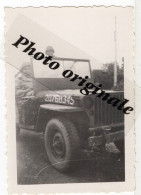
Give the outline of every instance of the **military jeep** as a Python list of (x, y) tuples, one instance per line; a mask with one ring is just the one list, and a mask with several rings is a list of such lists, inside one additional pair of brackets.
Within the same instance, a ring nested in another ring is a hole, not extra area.
[[(50, 162), (58, 171), (65, 172), (69, 170), (79, 160), (82, 151), (92, 151), (96, 148), (100, 150), (105, 147), (106, 143), (114, 142), (116, 146), (122, 154), (124, 151), (124, 118), (123, 113), (95, 96), (91, 94), (86, 96), (81, 94), (79, 90), (83, 87), (78, 86), (78, 82), (72, 82), (68, 79), (62, 76), (62, 72), (67, 69), (72, 70), (75, 74), (79, 74), (83, 77), (87, 75), (90, 81), (94, 83), (94, 79), (92, 76), (90, 61), (85, 59), (55, 58), (52, 59), (60, 63), (60, 67), (55, 70), (48, 69), (50, 68), (41, 64), (37, 61), (33, 59), (31, 60), (32, 68), (32, 77), (33, 87), (35, 95), (31, 97), (24, 97), (26, 100), (22, 108), (24, 118), (19, 126), (21, 128), (34, 131), (37, 133), (43, 133), (44, 137), (46, 153)], [(123, 92), (119, 91), (108, 91), (113, 97), (117, 97), (122, 100), (123, 98)]]

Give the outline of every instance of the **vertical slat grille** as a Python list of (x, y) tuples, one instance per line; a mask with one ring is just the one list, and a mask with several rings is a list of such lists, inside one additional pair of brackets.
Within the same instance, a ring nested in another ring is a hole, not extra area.
[[(95, 115), (94, 116), (95, 122), (95, 126), (105, 125), (114, 124), (120, 123), (123, 122), (124, 116), (123, 112), (120, 110), (118, 110), (116, 106), (114, 107), (113, 108), (112, 104), (108, 104), (107, 101), (100, 100), (103, 98), (94, 97), (94, 111)], [(119, 92), (117, 93), (111, 94), (111, 97), (113, 97), (117, 98), (122, 102), (124, 98), (123, 95), (124, 94), (120, 92), (119, 94)]]

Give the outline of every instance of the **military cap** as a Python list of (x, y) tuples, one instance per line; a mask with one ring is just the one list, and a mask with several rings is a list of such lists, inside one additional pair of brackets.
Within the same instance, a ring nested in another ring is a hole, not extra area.
[(50, 51), (52, 51), (54, 54), (54, 48), (51, 46), (47, 46), (45, 51), (46, 53)]

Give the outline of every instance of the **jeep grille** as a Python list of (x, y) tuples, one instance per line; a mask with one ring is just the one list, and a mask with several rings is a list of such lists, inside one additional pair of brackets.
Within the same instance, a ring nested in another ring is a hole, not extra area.
[[(106, 101), (104, 101), (97, 97), (95, 97), (94, 104), (94, 122), (95, 126), (106, 125), (112, 124), (123, 123), (124, 119), (124, 115), (122, 111), (117, 109), (117, 107), (113, 107), (110, 103), (109, 105)], [(124, 97), (123, 99), (123, 93), (119, 92), (112, 95), (110, 96), (115, 97), (122, 101), (123, 101)]]

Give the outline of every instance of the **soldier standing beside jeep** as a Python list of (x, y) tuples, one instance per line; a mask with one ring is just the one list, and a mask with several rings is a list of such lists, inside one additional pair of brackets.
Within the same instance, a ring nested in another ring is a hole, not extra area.
[(22, 118), (24, 117), (19, 117), (19, 115), (23, 115), (22, 111), (22, 107), (25, 101), (27, 100), (22, 97), (27, 97), (27, 96), (29, 97), (34, 95), (32, 80), (31, 75), (31, 66), (29, 62), (25, 62), (27, 63), (22, 64), (21, 68), (20, 66), (20, 70), (19, 72), (16, 76), (15, 86), (15, 90), (16, 106), (16, 126), (18, 129), (18, 124), (23, 121), (19, 121), (24, 119)]

